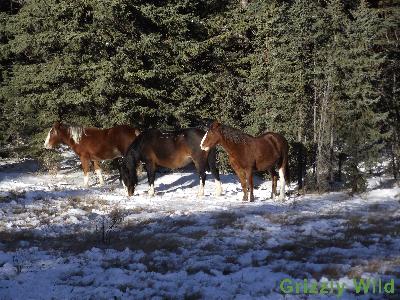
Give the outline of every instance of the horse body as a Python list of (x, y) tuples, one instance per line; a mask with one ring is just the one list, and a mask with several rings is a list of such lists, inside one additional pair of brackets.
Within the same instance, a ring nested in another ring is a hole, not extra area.
[(177, 131), (164, 133), (156, 129), (152, 129), (142, 132), (129, 148), (125, 157), (122, 169), (122, 178), (127, 190), (129, 196), (133, 195), (135, 187), (138, 182), (136, 171), (136, 166), (140, 161), (145, 163), (148, 180), (150, 187), (149, 194), (154, 196), (154, 188), (155, 174), (157, 167), (164, 167), (172, 169), (176, 169), (184, 167), (193, 161), (200, 176), (200, 186), (198, 195), (204, 195), (204, 187), (206, 176), (205, 170), (209, 168), (215, 178), (217, 186), (216, 194), (221, 195), (221, 187), (218, 170), (216, 167), (216, 148), (206, 151), (202, 151), (199, 146), (201, 138), (205, 133), (203, 130), (195, 128), (189, 128)]
[(257, 137), (253, 137), (238, 130), (221, 124), (217, 122), (214, 122), (201, 141), (201, 148), (204, 150), (219, 144), (225, 149), (228, 154), (229, 160), (232, 167), (239, 178), (244, 192), (243, 200), (247, 200), (249, 190), (250, 194), (250, 201), (254, 201), (253, 188), (253, 171), (268, 171), (272, 177), (272, 197), (276, 194), (277, 176), (275, 166), (279, 168), (279, 176), (281, 180), (280, 199), (284, 199), (284, 191), (285, 181), (289, 181), (288, 166), (288, 144), (285, 138), (278, 133), (268, 132)]
[(84, 174), (84, 185), (88, 186), (90, 163), (93, 161), (95, 171), (99, 178), (100, 184), (104, 184), (99, 161), (104, 160), (109, 160), (124, 156), (129, 146), (140, 132), (136, 129), (126, 125), (119, 125), (112, 128), (105, 129), (93, 128), (85, 128), (77, 126), (69, 126), (56, 122), (50, 130), (47, 136), (44, 147), (48, 149), (52, 149), (59, 144), (64, 144), (70, 147), (79, 157), (81, 161)]
[(157, 165), (172, 169), (176, 169), (184, 167), (189, 164), (192, 160), (191, 155), (192, 151), (191, 150), (186, 142), (184, 135), (174, 135), (169, 133), (165, 134), (157, 130), (152, 130), (147, 133), (149, 138), (147, 142), (142, 146), (141, 152), (146, 153), (146, 160), (151, 160)]
[[(255, 169), (258, 171), (263, 171), (268, 169), (275, 164), (277, 160), (283, 157), (288, 149), (287, 142), (285, 138), (279, 134), (270, 132), (254, 138), (256, 146), (253, 153), (255, 153)], [(268, 155), (265, 154), (268, 153)]]
[[(85, 156), (91, 160), (105, 160), (112, 159), (123, 156), (129, 145), (130, 144), (126, 145), (126, 138), (121, 139), (121, 135), (120, 129), (125, 130), (122, 126), (118, 126), (118, 128), (114, 128), (106, 129), (102, 130), (97, 128), (86, 128), (85, 127), (83, 137), (78, 144), (73, 141), (69, 141), (69, 146), (80, 156)], [(115, 132), (118, 136), (114, 136)], [(96, 137), (95, 139), (89, 137)], [(108, 145), (113, 145), (111, 147)]]

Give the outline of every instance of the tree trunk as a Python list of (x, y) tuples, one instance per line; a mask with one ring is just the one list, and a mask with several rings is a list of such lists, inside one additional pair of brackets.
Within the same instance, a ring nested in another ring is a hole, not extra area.
[[(333, 121), (332, 121), (330, 125), (330, 138), (329, 157), (329, 177), (331, 188), (334, 181), (334, 167), (333, 169), (334, 163), (334, 145), (333, 126)], [(333, 119), (333, 117), (331, 118)]]

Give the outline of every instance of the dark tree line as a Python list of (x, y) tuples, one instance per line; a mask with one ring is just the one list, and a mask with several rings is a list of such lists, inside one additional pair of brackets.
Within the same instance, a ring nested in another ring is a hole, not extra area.
[(156, 127), (167, 129), (198, 125), (204, 119), (216, 119), (254, 134), (269, 130), (280, 132), (291, 142), (292, 172), (302, 186), (324, 190), (340, 177), (356, 192), (365, 189), (365, 175), (382, 155), (386, 155), (394, 176), (398, 177), (400, 153), (399, 48), (399, 5), (394, 1), (296, 0), (292, 1), (186, 0), (165, 1), (105, 0), (9, 0), (0, 3), (0, 142), (2, 146), (21, 143), (38, 156), (46, 129), (56, 120), (101, 127), (127, 123), (143, 128)]

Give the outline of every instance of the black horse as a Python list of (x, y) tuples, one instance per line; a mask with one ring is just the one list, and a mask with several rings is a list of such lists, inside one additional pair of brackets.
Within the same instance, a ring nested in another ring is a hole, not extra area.
[(204, 195), (204, 187), (206, 176), (206, 170), (209, 169), (215, 178), (216, 188), (216, 195), (221, 195), (222, 189), (219, 174), (216, 164), (216, 148), (214, 147), (206, 151), (201, 150), (200, 145), (201, 140), (206, 132), (197, 128), (189, 128), (180, 130), (168, 132), (162, 132), (157, 129), (150, 129), (143, 132), (136, 139), (129, 147), (122, 163), (121, 170), (122, 180), (129, 196), (133, 195), (136, 186), (138, 182), (137, 172), (136, 169), (139, 162), (144, 162), (148, 178), (149, 187), (149, 195), (154, 195), (154, 188), (155, 174), (157, 166), (173, 169), (181, 168), (193, 162), (200, 176), (200, 186), (198, 194), (200, 196)]

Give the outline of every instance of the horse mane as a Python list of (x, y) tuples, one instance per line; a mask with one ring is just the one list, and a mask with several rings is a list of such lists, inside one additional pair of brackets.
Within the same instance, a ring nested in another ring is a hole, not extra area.
[(143, 145), (143, 141), (145, 137), (149, 130), (144, 130), (146, 131), (141, 132), (136, 138), (130, 145), (127, 150), (127, 154), (130, 153), (132, 154), (134, 159), (135, 159), (135, 164), (138, 164), (140, 159), (140, 154), (141, 148)]
[(79, 144), (80, 141), (83, 135), (86, 135), (85, 130), (83, 126), (71, 125), (69, 126), (68, 127), (68, 132), (75, 143)]
[(222, 125), (221, 128), (221, 134), (228, 140), (234, 143), (245, 143), (248, 139), (251, 136), (235, 128), (231, 127), (227, 125)]

